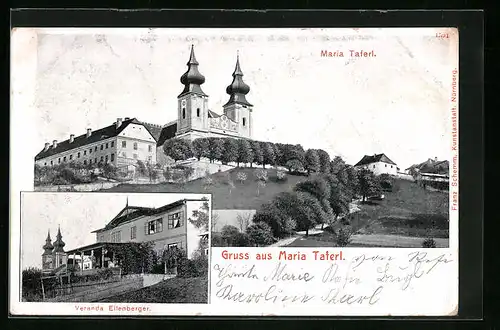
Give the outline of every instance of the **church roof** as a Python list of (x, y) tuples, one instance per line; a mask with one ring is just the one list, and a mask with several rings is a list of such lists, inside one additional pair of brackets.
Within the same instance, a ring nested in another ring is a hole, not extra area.
[(248, 106), (253, 106), (246, 99), (245, 95), (249, 93), (250, 88), (243, 80), (243, 73), (240, 66), (239, 59), (239, 55), (237, 55), (237, 59), (234, 72), (232, 73), (233, 79), (232, 83), (226, 88), (226, 92), (230, 97), (229, 101), (223, 106), (226, 106), (234, 103), (241, 104)]
[[(119, 135), (128, 125), (132, 123), (137, 124), (143, 124), (135, 118), (131, 118), (133, 119), (124, 120), (121, 125), (117, 128), (115, 122), (111, 125), (105, 127), (92, 132), (88, 138), (86, 133), (81, 135), (74, 138), (73, 142), (70, 143), (70, 139), (57, 143), (56, 149), (50, 146), (48, 150), (42, 150), (35, 156), (35, 160), (39, 160), (56, 154), (74, 149), (103, 140)], [(146, 127), (148, 130), (150, 129)]]
[(371, 156), (366, 155), (357, 163), (353, 166), (360, 166), (378, 162), (382, 162), (394, 165), (397, 165), (384, 154), (380, 154), (376, 154)]
[(149, 131), (157, 142), (157, 146), (159, 146), (163, 145), (165, 141), (174, 137), (175, 137), (177, 130), (177, 122), (175, 121), (169, 123), (162, 127), (162, 126), (147, 123), (143, 123), (143, 124)]
[(46, 242), (43, 246), (44, 251), (45, 249), (44, 255), (47, 254), (51, 254), (54, 247), (51, 242), (50, 231), (49, 229), (48, 234), (46, 240)]
[(56, 238), (56, 242), (55, 240), (53, 244), (54, 246), (54, 251), (52, 252), (64, 252), (64, 248), (65, 244), (62, 240), (62, 236), (60, 230), (60, 228), (58, 228), (58, 232)]
[(199, 64), (196, 59), (194, 51), (194, 45), (192, 45), (190, 55), (189, 61), (187, 63), (188, 69), (181, 77), (180, 82), (185, 86), (181, 94), (177, 97), (180, 97), (186, 94), (191, 93), (197, 94), (203, 96), (207, 95), (202, 91), (201, 86), (205, 81), (205, 77), (199, 72), (198, 67)]

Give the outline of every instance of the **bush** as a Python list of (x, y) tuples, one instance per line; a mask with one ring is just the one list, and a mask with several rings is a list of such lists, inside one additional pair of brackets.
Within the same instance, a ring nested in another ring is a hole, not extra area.
[(42, 296), (41, 278), (42, 274), (40, 269), (32, 267), (22, 270), (22, 294), (23, 298), (27, 301), (41, 301), (43, 297)]
[(287, 177), (285, 172), (280, 170), (279, 169), (276, 173), (277, 180), (280, 181), (286, 181)]
[(99, 269), (97, 272), (98, 278), (101, 280), (107, 280), (113, 277), (114, 275), (112, 270), (108, 268), (102, 268), (104, 269)]
[(422, 247), (425, 248), (436, 248), (436, 243), (434, 239), (432, 238), (426, 238), (422, 243)]
[(255, 174), (256, 178), (260, 181), (267, 182), (268, 178), (268, 172), (266, 170), (262, 169), (257, 169), (256, 171), (255, 169)]
[(266, 246), (272, 244), (277, 240), (272, 236), (272, 231), (270, 226), (264, 222), (258, 222), (253, 224), (248, 227), (246, 232), (250, 241), (253, 245), (260, 246)]
[(190, 278), (195, 277), (206, 276), (208, 271), (208, 261), (206, 258), (202, 258), (190, 259), (184, 258), (179, 261), (177, 272), (177, 276), (181, 278)]
[(351, 237), (353, 233), (351, 228), (347, 227), (343, 227), (338, 230), (336, 239), (337, 243), (338, 246), (343, 247), (347, 246), (351, 241)]
[(245, 182), (247, 178), (247, 174), (244, 172), (238, 172), (237, 175), (237, 180), (241, 182), (242, 183), (244, 183)]

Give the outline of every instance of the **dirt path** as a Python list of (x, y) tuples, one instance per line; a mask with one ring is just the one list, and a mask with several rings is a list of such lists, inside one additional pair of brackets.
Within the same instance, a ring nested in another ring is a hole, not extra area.
[[(379, 247), (397, 247), (418, 248), (422, 248), (422, 243), (425, 238), (417, 237), (412, 237), (396, 235), (388, 235), (374, 234), (372, 235), (354, 235), (350, 238), (352, 238), (351, 244), (356, 245), (370, 246)], [(435, 238), (436, 246), (438, 248), (445, 248), (449, 247), (449, 239), (441, 238)]]

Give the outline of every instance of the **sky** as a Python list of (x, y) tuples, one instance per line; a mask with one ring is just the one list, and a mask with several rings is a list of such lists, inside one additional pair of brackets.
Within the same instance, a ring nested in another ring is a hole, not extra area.
[[(251, 88), (246, 100), (253, 104), (254, 139), (275, 142), (301, 144), (306, 148), (322, 148), (333, 157), (339, 155), (352, 165), (366, 155), (384, 153), (402, 169), (430, 158), (449, 159), (451, 73), (457, 62), (457, 38), (441, 39), (435, 37), (437, 29), (411, 29), (148, 29), (46, 29), (38, 31), (35, 105), (36, 111), (33, 156), (42, 149), (44, 142), (67, 140), (70, 134), (84, 134), (87, 127), (97, 129), (113, 123), (117, 117), (135, 117), (142, 121), (163, 124), (177, 119), (177, 97), (183, 89), (179, 79), (187, 69), (190, 47), (194, 45), (200, 72), (207, 78), (202, 88), (209, 97), (209, 109), (222, 114), (222, 105), (229, 99), (224, 89), (230, 84), (238, 51), (244, 80)], [(376, 57), (351, 58), (349, 50), (375, 51)], [(344, 52), (344, 57), (321, 57), (321, 50)]]
[(49, 230), (53, 244), (56, 238), (57, 231), (60, 225), (62, 239), (65, 243), (64, 251), (91, 244), (96, 243), (96, 234), (90, 232), (102, 228), (125, 207), (128, 199), (129, 206), (160, 207), (184, 198), (195, 199), (210, 198), (210, 194), (167, 194), (153, 193), (149, 194), (107, 193), (53, 193), (23, 192), (21, 199), (21, 270), (31, 266), (41, 267), (41, 256), (43, 252), (43, 246)]

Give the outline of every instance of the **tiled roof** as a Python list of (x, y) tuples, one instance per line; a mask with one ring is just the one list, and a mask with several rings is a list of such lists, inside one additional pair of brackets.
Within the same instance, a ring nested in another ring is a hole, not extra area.
[(162, 126), (143, 122), (143, 124), (149, 131), (157, 142), (157, 146), (162, 146), (165, 141), (174, 137), (177, 131), (177, 123), (178, 122), (174, 121), (169, 123), (162, 127)]
[(104, 231), (109, 230), (118, 226), (123, 223), (137, 218), (141, 216), (150, 216), (164, 212), (175, 207), (179, 206), (183, 204), (188, 200), (183, 199), (166, 205), (159, 208), (138, 207), (132, 206), (127, 206), (118, 213), (104, 228), (93, 231), (95, 233)]
[(382, 162), (394, 165), (397, 165), (384, 154), (382, 153), (383, 154), (378, 154), (371, 156), (366, 155), (357, 163), (353, 166), (358, 166), (365, 165), (378, 162)]
[(48, 150), (44, 151), (45, 150), (40, 151), (35, 157), (35, 161), (44, 158), (63, 152), (71, 150), (77, 148), (106, 139), (116, 136), (122, 132), (130, 123), (139, 124), (143, 124), (135, 118), (133, 118), (128, 120), (124, 120), (120, 126), (116, 129), (116, 123), (103, 128), (93, 131), (89, 137), (86, 136), (86, 133), (79, 136), (75, 137), (72, 143), (70, 143), (69, 139), (58, 143), (55, 149), (51, 145)]

